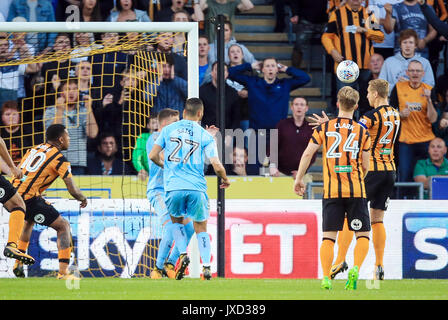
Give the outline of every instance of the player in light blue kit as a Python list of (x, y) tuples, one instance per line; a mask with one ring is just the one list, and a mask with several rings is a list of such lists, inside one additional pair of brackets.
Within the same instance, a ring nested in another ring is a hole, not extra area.
[[(197, 235), (200, 255), (203, 263), (202, 279), (211, 280), (210, 264), (211, 256), (210, 238), (207, 232), (207, 221), (209, 217), (209, 207), (207, 193), (207, 187), (204, 172), (205, 157), (209, 158), (216, 174), (222, 179), (221, 188), (226, 188), (231, 184), (219, 159), (216, 144), (211, 134), (201, 127), (198, 123), (202, 118), (204, 109), (202, 101), (198, 98), (189, 98), (186, 103), (183, 113), (183, 120), (171, 124), (163, 128), (152, 149), (149, 154), (149, 158), (156, 164), (163, 168), (165, 193), (165, 202), (173, 224), (172, 230), (175, 243), (180, 253), (180, 260), (179, 267), (176, 271), (175, 277), (178, 281), (183, 278), (185, 270), (190, 262), (187, 252), (188, 243), (183, 222), (185, 217), (193, 219), (194, 229)], [(164, 161), (159, 155), (164, 149)]]
[[(169, 253), (172, 247), (173, 239), (171, 227), (173, 226), (165, 204), (165, 194), (163, 182), (163, 169), (149, 160), (149, 178), (147, 188), (147, 197), (156, 214), (159, 216), (163, 229), (161, 240), (159, 244), (155, 268), (151, 273), (151, 279), (161, 279), (164, 274), (169, 278), (175, 279), (175, 267), (176, 262), (179, 257), (179, 252), (175, 246), (170, 255)], [(174, 122), (179, 121), (179, 111), (167, 108), (160, 111), (157, 118), (159, 125), (158, 131), (152, 134), (148, 139), (146, 146), (147, 154), (151, 151), (155, 141), (164, 127)], [(184, 221), (187, 240), (189, 241), (194, 232), (193, 224), (189, 218)], [(169, 254), (169, 258), (165, 264), (165, 262)]]

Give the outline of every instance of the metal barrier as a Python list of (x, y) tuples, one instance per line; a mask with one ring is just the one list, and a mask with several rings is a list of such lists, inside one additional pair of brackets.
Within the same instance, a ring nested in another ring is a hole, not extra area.
[[(424, 187), (423, 183), (419, 182), (395, 182), (394, 186), (397, 187), (414, 187), (418, 188), (419, 194), (419, 200), (423, 200), (424, 198)], [(315, 187), (323, 187), (323, 182), (311, 182), (306, 185), (306, 198), (309, 199), (313, 199), (312, 194), (312, 188)]]

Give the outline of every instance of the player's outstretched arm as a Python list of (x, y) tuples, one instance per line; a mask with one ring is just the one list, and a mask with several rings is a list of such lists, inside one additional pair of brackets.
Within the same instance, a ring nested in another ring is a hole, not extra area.
[(87, 206), (87, 199), (76, 185), (71, 177), (67, 177), (63, 179), (63, 180), (66, 185), (68, 192), (77, 200), (81, 202), (80, 205), (81, 208), (83, 208)]
[(21, 170), (16, 167), (7, 149), (7, 147), (3, 139), (1, 137), (0, 139), (0, 156), (4, 161), (9, 168), (10, 168), (11, 172), (12, 175), (17, 178), (20, 179), (24, 176)]
[(305, 185), (303, 181), (303, 178), (306, 173), (307, 168), (308, 168), (312, 158), (315, 153), (319, 149), (320, 145), (310, 142), (304, 152), (301, 158), (293, 188), (294, 192), (299, 196), (303, 196), (305, 192)]
[(163, 168), (163, 162), (162, 158), (160, 154), (162, 150), (162, 148), (160, 145), (156, 144), (154, 144), (154, 145), (150, 152), (148, 156), (150, 160), (151, 160), (157, 165)]
[(224, 166), (223, 166), (218, 157), (211, 157), (209, 160), (217, 176), (221, 178), (221, 183), (220, 188), (228, 188), (230, 185), (230, 181), (227, 176), (226, 173)]

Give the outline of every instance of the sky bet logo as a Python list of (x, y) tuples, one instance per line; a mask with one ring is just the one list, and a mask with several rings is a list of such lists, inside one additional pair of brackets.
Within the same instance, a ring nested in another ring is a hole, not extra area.
[(402, 248), (403, 266), (403, 278), (433, 278), (444, 279), (448, 278), (448, 213), (406, 213), (403, 218), (403, 244)]

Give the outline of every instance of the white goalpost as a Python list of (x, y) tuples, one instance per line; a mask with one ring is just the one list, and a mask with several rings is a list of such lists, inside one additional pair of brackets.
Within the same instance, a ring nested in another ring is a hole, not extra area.
[[(187, 90), (188, 98), (199, 97), (199, 62), (198, 45), (199, 31), (197, 22), (96, 22), (0, 22), (0, 32), (13, 33), (118, 33), (129, 33), (133, 32), (143, 34), (147, 33), (178, 32), (182, 32), (186, 34), (187, 48)], [(200, 260), (197, 239), (193, 235), (188, 249), (191, 260), (189, 268), (189, 277), (196, 278), (200, 278)], [(123, 193), (124, 201), (132, 203), (133, 199), (137, 204), (143, 200), (139, 199), (128, 198)], [(123, 271), (122, 277), (129, 277), (132, 275)], [(0, 244), (2, 244), (2, 236), (0, 233)], [(7, 214), (5, 210), (2, 210), (3, 215)], [(72, 207), (72, 204), (68, 204), (67, 207)], [(0, 270), (0, 276), (2, 276), (2, 270)], [(64, 198), (68, 201), (67, 197), (61, 196)], [(109, 199), (113, 202), (114, 198)], [(58, 200), (59, 205), (62, 203)], [(128, 265), (126, 261), (125, 265)]]

